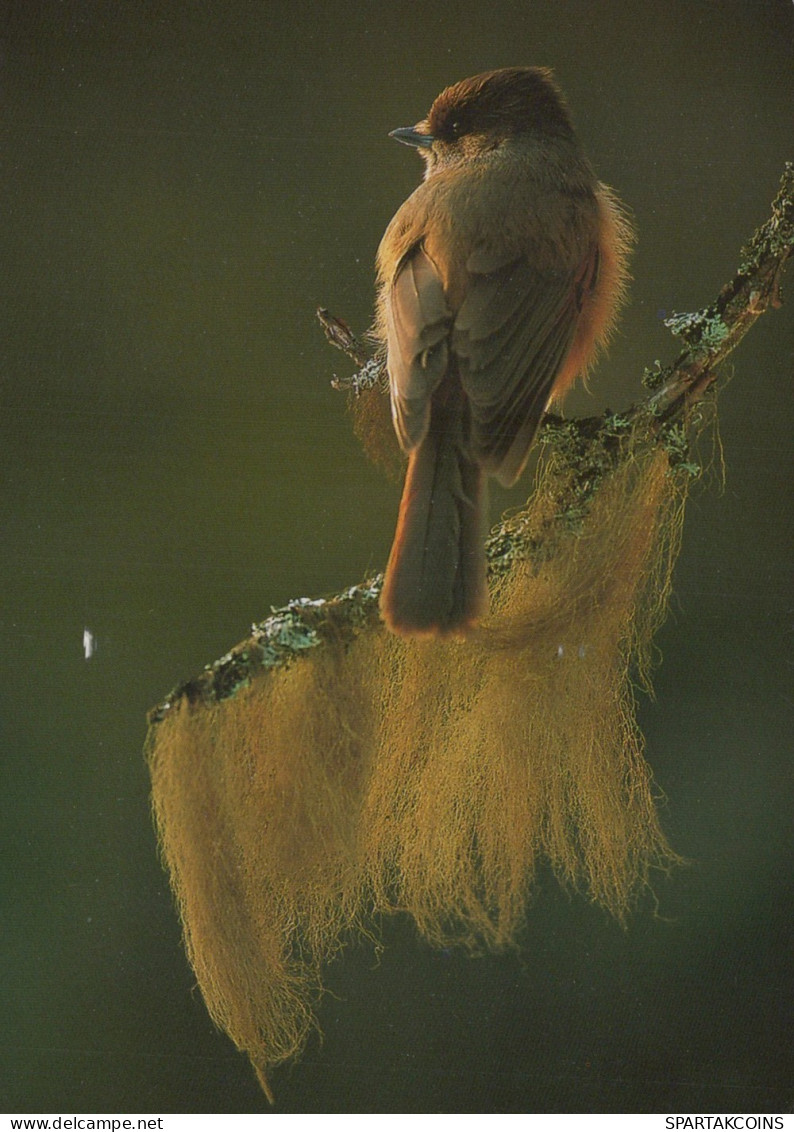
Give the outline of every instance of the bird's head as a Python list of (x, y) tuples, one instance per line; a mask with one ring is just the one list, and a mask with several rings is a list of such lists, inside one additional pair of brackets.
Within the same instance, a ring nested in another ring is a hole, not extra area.
[(571, 121), (562, 95), (549, 70), (535, 67), (515, 67), (486, 72), (461, 81), (445, 89), (434, 101), (427, 117), (414, 126), (395, 130), (389, 135), (400, 141), (416, 147), (427, 163), (427, 175), (451, 165), (476, 158), (518, 138), (525, 137), (537, 139), (556, 137), (569, 138), (573, 136)]

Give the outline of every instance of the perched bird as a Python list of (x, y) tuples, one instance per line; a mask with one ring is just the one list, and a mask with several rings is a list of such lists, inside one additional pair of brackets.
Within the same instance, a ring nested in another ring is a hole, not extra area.
[(418, 150), (426, 164), (424, 180), (391, 220), (379, 248), (376, 333), (386, 349), (393, 424), (409, 464), (381, 599), (382, 616), (392, 632), (413, 637), (464, 636), (488, 609), (484, 546), (486, 476), (510, 486), (520, 475), (542, 416), (587, 369), (612, 326), (624, 290), (631, 229), (611, 191), (598, 181), (576, 139), (563, 97), (548, 69), (518, 67), (486, 72), (448, 87), (436, 98), (426, 119), (390, 135)]

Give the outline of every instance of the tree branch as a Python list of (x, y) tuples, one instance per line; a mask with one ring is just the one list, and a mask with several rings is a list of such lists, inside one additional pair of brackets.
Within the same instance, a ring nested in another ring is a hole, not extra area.
[[(647, 368), (641, 381), (649, 393), (623, 412), (573, 420), (547, 415), (539, 440), (560, 452), (573, 475), (562, 476), (547, 539), (529, 538), (522, 524), (522, 512), (496, 527), (486, 545), (491, 575), (505, 574), (513, 563), (554, 553), (553, 539), (561, 530), (574, 537), (606, 474), (617, 466), (629, 448), (663, 446), (673, 465), (687, 465), (688, 439), (696, 427), (691, 410), (718, 380), (718, 368), (768, 306), (780, 306), (780, 274), (794, 247), (794, 164), (787, 162), (769, 219), (758, 229), (742, 252), (738, 271), (709, 306), (698, 312), (674, 315), (665, 323), (685, 346), (670, 366)], [(181, 699), (209, 704), (231, 697), (258, 672), (287, 665), (326, 641), (349, 638), (378, 621), (378, 601), (382, 579), (380, 575), (329, 599), (292, 601), (252, 628), (251, 635), (193, 679), (183, 683), (149, 713), (149, 724), (158, 724)], [(334, 387), (349, 390), (355, 396), (385, 382), (385, 363), (339, 319), (320, 308), (317, 313), (329, 341), (361, 367), (351, 379), (334, 379)]]

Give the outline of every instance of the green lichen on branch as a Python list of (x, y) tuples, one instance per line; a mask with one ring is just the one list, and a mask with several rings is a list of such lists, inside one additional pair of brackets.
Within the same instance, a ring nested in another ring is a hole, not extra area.
[(739, 272), (750, 278), (759, 271), (765, 260), (770, 258), (783, 261), (791, 252), (794, 241), (794, 162), (786, 162), (778, 193), (772, 203), (770, 217), (754, 234), (742, 250), (742, 258)]
[(256, 673), (288, 665), (306, 651), (320, 646), (332, 639), (341, 640), (378, 620), (378, 601), (381, 579), (379, 575), (371, 581), (352, 587), (329, 599), (297, 599), (280, 608), (272, 610), (271, 617), (252, 626), (251, 634), (222, 657), (207, 666), (199, 676), (176, 686), (165, 700), (149, 712), (149, 724), (155, 724), (161, 721), (182, 698), (194, 703), (210, 703), (229, 698), (242, 688), (247, 687)]
[[(636, 454), (660, 447), (667, 453), (670, 474), (696, 478), (701, 467), (689, 458), (694, 429), (675, 419), (656, 428), (655, 422), (630, 418), (627, 414), (608, 411), (603, 416), (567, 419), (548, 413), (538, 436), (542, 452), (543, 484), (554, 488), (553, 498), (548, 508), (548, 517), (540, 531), (530, 525), (530, 512), (524, 509), (504, 520), (494, 528), (486, 544), (489, 577), (505, 575), (517, 561), (531, 561), (538, 567), (558, 553), (558, 537), (577, 537), (582, 533), (592, 506), (606, 480)], [(554, 462), (550, 475), (547, 469), (550, 461)]]
[(666, 323), (673, 333), (685, 342), (685, 350), (664, 370), (657, 362), (652, 370), (646, 370), (642, 383), (654, 391), (649, 400), (634, 407), (633, 413), (650, 412), (664, 421), (676, 417), (701, 398), (717, 378), (718, 368), (768, 306), (777, 307), (781, 305), (780, 288), (781, 273), (794, 247), (794, 163), (788, 162), (784, 168), (778, 192), (772, 203), (770, 217), (754, 234), (742, 250), (739, 267), (732, 280), (724, 286), (713, 303), (697, 312), (675, 315)]
[(730, 331), (719, 315), (710, 309), (693, 313), (677, 314), (664, 320), (664, 324), (675, 336), (680, 338), (690, 346), (701, 345), (710, 351), (716, 350), (728, 336)]

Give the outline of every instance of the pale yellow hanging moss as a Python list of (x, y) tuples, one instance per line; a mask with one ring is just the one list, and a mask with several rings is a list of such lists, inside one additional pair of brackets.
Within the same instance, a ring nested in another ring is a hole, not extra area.
[(372, 625), (261, 673), (231, 697), (211, 704), (180, 700), (151, 731), (150, 752), (154, 805), (162, 850), (179, 904), (190, 960), (213, 1018), (253, 1060), (266, 1090), (266, 1069), (299, 1051), (311, 1027), (323, 967), (352, 929), (370, 933), (378, 913), (405, 911), (434, 944), (455, 941), (471, 948), (510, 946), (523, 922), (537, 866), (546, 859), (564, 884), (578, 887), (621, 919), (655, 867), (668, 867), (675, 859), (659, 826), (652, 783), (636, 721), (632, 675), (647, 678), (653, 633), (663, 616), (679, 539), (687, 475), (671, 473), (667, 452), (646, 443), (599, 473), (598, 489), (576, 514), (559, 514), (559, 501), (579, 473), (558, 454), (546, 459), (532, 501), (517, 519), (524, 544), (536, 542), (543, 552), (496, 572), (491, 617), (467, 642), (406, 643)]

